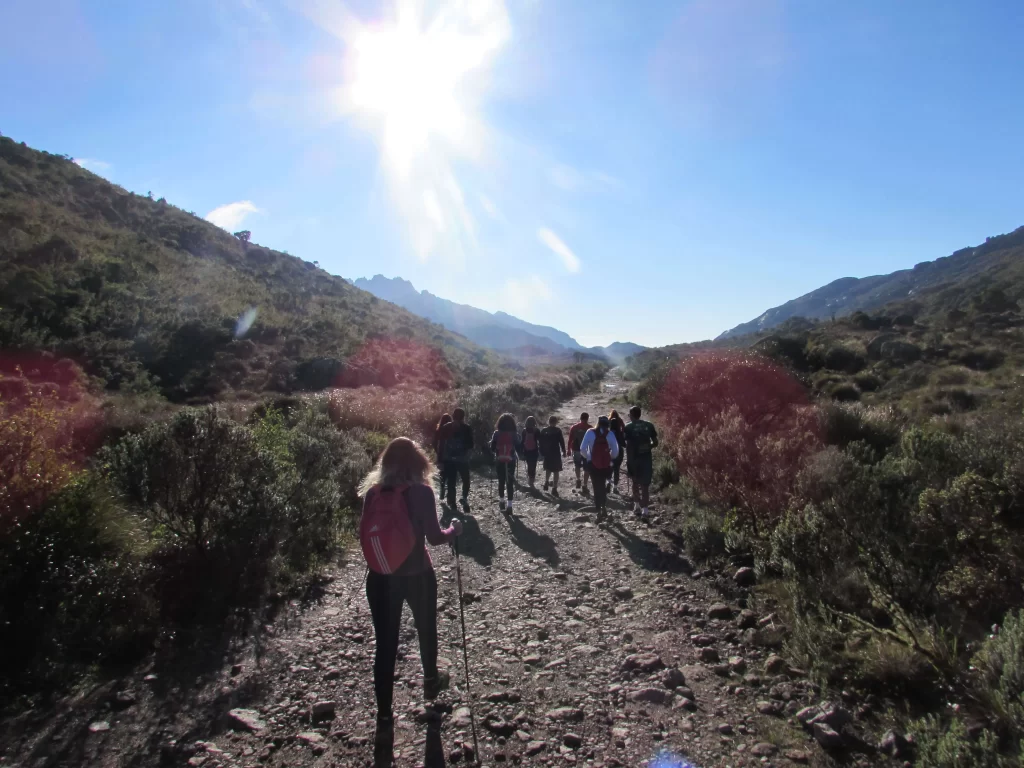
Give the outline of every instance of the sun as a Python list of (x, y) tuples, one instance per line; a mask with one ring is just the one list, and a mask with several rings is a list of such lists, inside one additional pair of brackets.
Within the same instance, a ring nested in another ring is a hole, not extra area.
[(406, 1), (397, 5), (393, 19), (378, 23), (357, 24), (347, 37), (346, 70), (342, 97), (345, 110), (370, 120), (379, 138), (385, 159), (394, 171), (405, 176), (411, 172), (417, 159), (443, 145), (446, 151), (471, 151), (477, 140), (478, 121), (473, 111), (475, 77), (503, 42), (508, 30), (486, 10), (495, 7), (486, 0), (441, 4), (429, 18), (422, 3)]

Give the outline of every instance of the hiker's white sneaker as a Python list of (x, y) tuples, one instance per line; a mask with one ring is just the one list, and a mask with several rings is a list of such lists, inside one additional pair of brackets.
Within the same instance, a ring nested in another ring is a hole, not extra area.
[(510, 499), (507, 503), (506, 510), (508, 513), (512, 513), (513, 509), (513, 503)]
[(645, 520), (649, 518), (649, 511), (646, 507), (642, 509), (641, 517)]

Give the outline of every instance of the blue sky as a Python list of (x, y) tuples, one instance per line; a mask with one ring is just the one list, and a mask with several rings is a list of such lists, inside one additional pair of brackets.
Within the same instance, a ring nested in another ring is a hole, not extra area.
[(0, 132), (39, 148), (69, 155), (132, 191), (149, 192), (234, 228), (250, 228), (255, 241), (305, 258), (343, 276), (400, 275), (441, 296), (556, 326), (589, 345), (627, 339), (649, 345), (705, 339), (836, 278), (889, 272), (1024, 225), (1024, 84), (1024, 4), (1017, 0), (858, 0), (690, 0), (634, 3), (609, 0), (458, 0), (338, 3), (331, 0), (177, 0), (173, 3), (76, 0), (8, 0), (0, 5)]

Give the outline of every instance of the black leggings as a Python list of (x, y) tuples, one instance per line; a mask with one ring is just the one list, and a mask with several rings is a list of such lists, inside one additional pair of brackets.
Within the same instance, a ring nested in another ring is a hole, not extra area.
[(447, 500), (450, 506), (454, 507), (456, 496), (456, 481), (457, 477), (461, 477), (462, 483), (462, 498), (468, 497), (470, 486), (470, 472), (468, 462), (454, 462), (446, 461), (443, 467), (444, 479), (443, 481), (446, 486)]
[(621, 466), (624, 458), (622, 450), (613, 461), (612, 472), (612, 480), (614, 486), (619, 484)]
[(527, 476), (530, 481), (536, 480), (536, 471), (539, 455), (539, 450), (534, 450), (532, 451), (525, 451), (525, 457), (527, 468)]
[(496, 462), (496, 468), (498, 487), (498, 498), (503, 497), (507, 486), (507, 498), (511, 501), (513, 498), (515, 469), (515, 462)]
[(370, 572), (367, 579), (366, 592), (375, 632), (376, 644), (374, 667), (374, 687), (379, 715), (391, 716), (393, 705), (394, 673), (397, 657), (403, 606), (407, 601), (411, 609), (419, 640), (421, 659), (425, 677), (436, 677), (438, 648), (437, 627), (437, 583), (434, 571), (429, 569), (420, 573), (409, 575), (386, 575)]

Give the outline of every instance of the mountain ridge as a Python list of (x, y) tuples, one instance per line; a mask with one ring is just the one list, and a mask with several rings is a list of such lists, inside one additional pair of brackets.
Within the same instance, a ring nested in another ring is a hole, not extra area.
[(940, 294), (956, 284), (965, 295), (973, 295), (1000, 282), (1014, 283), (1024, 278), (1024, 274), (1018, 275), (1017, 269), (1024, 254), (1024, 226), (1011, 232), (988, 238), (978, 246), (962, 248), (950, 255), (918, 263), (911, 268), (861, 278), (843, 277), (776, 307), (770, 308), (754, 319), (723, 332), (715, 340), (722, 340), (769, 330), (794, 317), (822, 319), (875, 309), (891, 304), (907, 303), (936, 304), (955, 306), (962, 297)]

